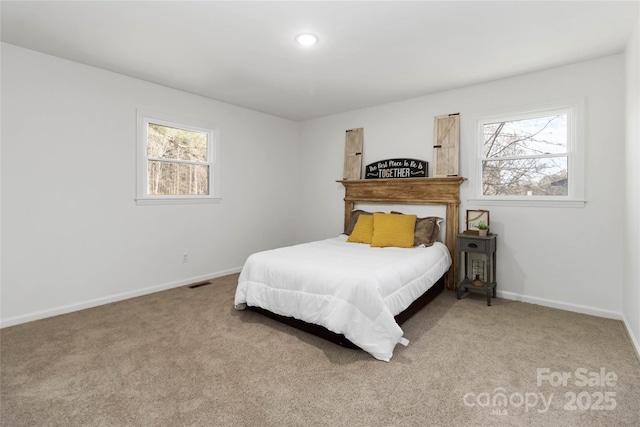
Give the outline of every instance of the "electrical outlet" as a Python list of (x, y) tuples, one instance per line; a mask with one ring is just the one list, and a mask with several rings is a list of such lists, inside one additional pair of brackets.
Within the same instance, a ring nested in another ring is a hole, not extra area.
[(188, 263), (188, 254), (186, 253), (183, 254), (182, 262), (184, 263)]

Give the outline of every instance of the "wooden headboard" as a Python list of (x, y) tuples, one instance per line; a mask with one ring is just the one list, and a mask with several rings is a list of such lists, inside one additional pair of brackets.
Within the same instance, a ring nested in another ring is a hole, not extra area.
[(461, 177), (444, 177), (442, 178), (414, 178), (392, 179), (346, 180), (338, 180), (345, 186), (345, 205), (344, 228), (348, 226), (355, 203), (415, 204), (431, 204), (446, 205), (446, 230), (445, 243), (449, 250), (452, 260), (452, 265), (447, 275), (445, 283), (446, 289), (456, 290), (458, 267), (456, 245), (456, 237), (459, 232), (459, 206), (460, 202), (459, 189), (465, 178)]

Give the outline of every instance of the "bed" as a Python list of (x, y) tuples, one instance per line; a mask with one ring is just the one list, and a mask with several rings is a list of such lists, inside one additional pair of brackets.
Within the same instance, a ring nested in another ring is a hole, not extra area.
[(237, 309), (249, 308), (348, 347), (358, 347), (380, 360), (389, 361), (397, 344), (408, 344), (400, 325), (445, 288), (455, 289), (457, 267), (454, 247), (458, 226), (459, 187), (464, 178), (452, 177), (340, 181), (345, 187), (345, 230), (351, 225), (355, 203), (416, 204), (442, 204), (446, 206), (445, 232), (444, 243), (436, 242), (428, 247), (403, 248), (397, 247), (371, 247), (365, 244), (348, 242), (345, 235), (323, 240), (253, 254), (247, 260), (239, 278), (234, 303)]

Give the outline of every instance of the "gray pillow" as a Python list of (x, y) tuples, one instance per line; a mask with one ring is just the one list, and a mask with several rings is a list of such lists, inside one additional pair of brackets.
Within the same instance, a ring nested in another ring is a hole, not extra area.
[(353, 210), (351, 214), (350, 222), (344, 234), (349, 235), (352, 233), (358, 218), (361, 215), (372, 215), (372, 213), (370, 212), (365, 211), (361, 210)]
[[(438, 222), (442, 221), (442, 218), (436, 217), (426, 217), (424, 218), (418, 218), (416, 221), (414, 236), (414, 245), (416, 246), (423, 245), (427, 247), (432, 246), (437, 239), (440, 229)], [(393, 214), (404, 214), (400, 212), (392, 211)]]
[(424, 218), (419, 218), (416, 220), (415, 231), (415, 238), (414, 245), (417, 246), (423, 244), (427, 247), (433, 245), (436, 240), (437, 240), (440, 228), (438, 224), (442, 219), (438, 217), (428, 217)]

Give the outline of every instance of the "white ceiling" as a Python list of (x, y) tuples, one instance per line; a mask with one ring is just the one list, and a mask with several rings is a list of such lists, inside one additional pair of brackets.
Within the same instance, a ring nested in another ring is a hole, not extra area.
[[(61, 2), (5, 1), (1, 3), (1, 40), (8, 43), (142, 79), (292, 120), (303, 120), (414, 97), (444, 90), (622, 52), (639, 13), (639, 1), (498, 1), (451, 1), (259, 2), (183, 1), (104, 2), (72, 1)], [(295, 44), (294, 35), (306, 31), (316, 33), (321, 40), (316, 46), (304, 48)]]

